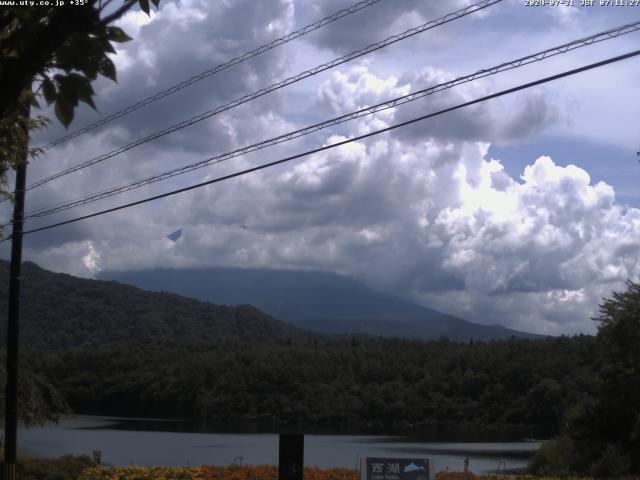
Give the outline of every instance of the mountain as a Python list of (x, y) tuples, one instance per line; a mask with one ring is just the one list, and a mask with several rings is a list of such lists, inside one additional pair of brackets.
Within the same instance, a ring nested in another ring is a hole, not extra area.
[[(317, 335), (278, 321), (249, 305), (231, 306), (215, 305), (169, 293), (148, 292), (135, 287), (111, 281), (101, 281), (77, 278), (70, 275), (50, 272), (26, 261), (23, 265), (21, 343), (24, 348), (62, 349), (72, 347), (99, 347), (125, 345), (139, 345), (170, 340), (187, 343), (211, 344), (221, 340), (235, 340), (258, 343), (304, 343), (317, 339)], [(6, 325), (7, 297), (9, 270), (8, 262), (0, 260), (0, 325)], [(0, 328), (0, 345), (6, 345), (6, 326)]]
[(149, 290), (170, 292), (208, 302), (233, 305), (251, 304), (277, 318), (298, 327), (325, 333), (364, 333), (379, 336), (393, 336), (427, 340), (445, 337), (455, 341), (508, 339), (512, 336), (526, 338), (542, 338), (536, 335), (508, 329), (498, 325), (487, 326), (474, 323), (370, 289), (364, 284), (350, 278), (325, 272), (226, 268), (204, 268), (200, 269), (158, 269), (135, 271), (103, 272), (99, 277), (137, 286)]

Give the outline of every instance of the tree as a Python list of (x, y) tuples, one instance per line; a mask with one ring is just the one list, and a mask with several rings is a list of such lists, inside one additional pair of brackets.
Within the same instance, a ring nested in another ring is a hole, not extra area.
[(536, 454), (529, 466), (530, 473), (563, 475), (572, 474), (588, 474), (600, 478), (617, 478), (640, 473), (640, 371), (640, 284), (628, 280), (626, 292), (612, 292), (612, 298), (605, 298), (599, 307), (600, 315), (592, 319), (598, 323), (596, 342), (591, 354), (597, 362), (599, 367), (589, 384), (576, 399), (574, 405), (564, 415), (562, 435), (556, 439), (546, 443)]
[[(114, 0), (85, 0), (62, 6), (8, 6), (0, 10), (0, 114), (0, 193), (7, 195), (7, 173), (12, 168), (38, 153), (35, 149), (28, 150), (27, 132), (46, 126), (46, 119), (40, 116), (30, 119), (28, 114), (29, 106), (38, 107), (38, 98), (43, 97), (47, 104), (54, 105), (56, 118), (66, 127), (72, 122), (75, 109), (81, 100), (95, 109), (93, 83), (99, 74), (116, 82), (116, 68), (108, 53), (116, 53), (112, 43), (125, 42), (131, 39), (121, 28), (110, 25), (137, 4), (148, 14), (149, 10), (149, 0), (124, 0), (117, 6)], [(150, 0), (156, 6), (160, 0)]]
[(600, 316), (594, 319), (599, 322), (598, 331), (598, 340), (602, 348), (603, 355), (596, 409), (598, 417), (596, 433), (599, 437), (592, 440), (607, 443), (604, 453), (610, 456), (617, 452), (634, 462), (630, 465), (634, 473), (640, 473), (640, 459), (637, 454), (640, 450), (640, 284), (627, 280), (627, 290), (623, 292), (614, 292), (612, 299), (605, 299), (600, 306)]
[[(114, 0), (78, 0), (64, 5), (38, 6), (4, 6), (0, 12), (0, 123), (0, 193), (8, 198), (7, 172), (24, 166), (28, 159), (38, 154), (38, 149), (29, 149), (29, 135), (32, 130), (46, 126), (48, 120), (40, 115), (32, 118), (29, 111), (31, 107), (39, 107), (38, 98), (43, 97), (48, 105), (53, 105), (56, 117), (66, 128), (72, 122), (75, 109), (81, 100), (95, 109), (93, 83), (99, 74), (116, 82), (116, 68), (108, 54), (116, 52), (112, 44), (131, 40), (123, 30), (110, 24), (137, 4), (148, 14), (149, 0), (124, 0), (119, 4)], [(55, 389), (40, 377), (23, 376), (17, 390), (20, 417), (24, 424), (48, 420), (54, 410), (63, 408), (65, 404)], [(2, 376), (11, 379), (9, 409), (16, 402), (17, 328), (15, 340), (6, 340), (16, 345), (10, 357), (12, 367), (2, 371)], [(157, 8), (160, 0), (150, 0)], [(20, 279), (12, 272), (12, 279)], [(10, 425), (9, 430), (15, 430), (15, 425)], [(20, 206), (18, 218), (23, 214)]]
[[(18, 411), (19, 420), (21, 424), (27, 426), (38, 425), (53, 421), (57, 421), (60, 414), (70, 413), (71, 410), (66, 400), (60, 391), (43, 377), (28, 370), (21, 369), (20, 374), (21, 381), (19, 385), (18, 394), (20, 407)], [(4, 386), (6, 377), (6, 373), (4, 368), (0, 368), (0, 411), (4, 411)], [(3, 424), (4, 417), (0, 416), (0, 425)]]
[(587, 473), (600, 477), (617, 477), (632, 473), (640, 473), (640, 459), (637, 454), (640, 449), (640, 284), (627, 280), (627, 290), (623, 292), (613, 292), (612, 298), (604, 299), (600, 306), (600, 315), (592, 320), (599, 322), (597, 341), (600, 368), (594, 382), (593, 393), (585, 396), (566, 415), (566, 438), (564, 442), (565, 458), (571, 456), (573, 460), (572, 471), (582, 473)]

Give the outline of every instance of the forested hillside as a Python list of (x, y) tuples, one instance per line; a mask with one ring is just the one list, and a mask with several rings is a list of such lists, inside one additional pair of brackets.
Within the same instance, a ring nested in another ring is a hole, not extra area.
[(102, 272), (99, 278), (115, 280), (151, 291), (165, 291), (217, 304), (241, 305), (250, 304), (289, 324), (327, 334), (365, 334), (388, 337), (399, 337), (424, 340), (436, 340), (442, 337), (455, 341), (483, 341), (508, 339), (514, 336), (520, 338), (542, 338), (542, 336), (514, 330), (498, 325), (485, 325), (466, 320), (387, 294), (375, 291), (364, 283), (348, 277), (328, 272), (215, 267), (215, 268), (154, 269), (138, 271)]
[(555, 430), (565, 410), (590, 388), (597, 360), (594, 337), (582, 337), (542, 340), (518, 340), (469, 344), (378, 339), (358, 339), (325, 345), (264, 345), (229, 343), (197, 348), (170, 344), (131, 348), (77, 350), (58, 353), (32, 354), (27, 361), (37, 371), (57, 385), (75, 410), (82, 413), (209, 419), (244, 420), (260, 418), (291, 423), (334, 425), (353, 423), (360, 425), (379, 425), (468, 424), (496, 427), (508, 425)]
[[(154, 343), (169, 339), (179, 342), (209, 344), (223, 340), (238, 340), (248, 342), (278, 343), (311, 341), (316, 335), (276, 320), (251, 306), (228, 306), (214, 305), (166, 293), (144, 291), (138, 288), (117, 283), (77, 278), (66, 274), (53, 273), (27, 261), (23, 266), (21, 345), (26, 348), (60, 349), (78, 347), (97, 347)], [(5, 325), (7, 308), (8, 262), (0, 260), (0, 322)], [(6, 345), (6, 329), (0, 329), (0, 345)]]

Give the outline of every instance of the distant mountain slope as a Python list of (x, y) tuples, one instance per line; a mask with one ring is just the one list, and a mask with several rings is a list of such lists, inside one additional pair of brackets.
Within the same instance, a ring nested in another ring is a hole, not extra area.
[[(21, 345), (27, 348), (64, 348), (86, 346), (105, 346), (147, 344), (170, 339), (180, 342), (209, 344), (223, 339), (262, 343), (284, 343), (290, 339), (296, 343), (310, 341), (318, 335), (291, 326), (270, 317), (252, 306), (226, 306), (214, 305), (168, 293), (148, 292), (135, 287), (112, 282), (83, 279), (47, 271), (27, 261), (23, 266)], [(8, 274), (8, 262), (0, 260), (0, 325), (6, 325)], [(0, 329), (0, 345), (6, 345), (6, 326)]]
[(541, 338), (535, 335), (512, 330), (496, 325), (488, 326), (477, 324), (385, 294), (375, 292), (363, 284), (349, 278), (329, 273), (258, 269), (208, 268), (204, 269), (157, 269), (141, 271), (103, 272), (99, 278), (112, 279), (149, 290), (166, 291), (213, 303), (232, 304), (250, 304), (290, 324), (324, 333), (365, 333), (375, 335), (404, 337), (418, 339), (437, 339), (444, 336), (455, 341), (507, 339), (511, 337)]

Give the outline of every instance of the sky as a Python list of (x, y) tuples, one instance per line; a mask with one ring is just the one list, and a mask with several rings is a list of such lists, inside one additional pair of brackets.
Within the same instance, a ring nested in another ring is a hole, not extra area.
[[(640, 276), (640, 104), (640, 58), (634, 58), (476, 105), (254, 173), (122, 211), (25, 236), (24, 258), (52, 270), (90, 278), (103, 270), (214, 266), (322, 270), (354, 277), (375, 288), (472, 321), (550, 335), (595, 333), (598, 303)], [(507, 0), (344, 64), (28, 192), (26, 213), (197, 161), (627, 23), (640, 20), (640, 6), (542, 6), (526, 6), (524, 0)], [(32, 144), (41, 145), (354, 3), (348, 0), (226, 0), (161, 1), (159, 12), (131, 11), (117, 23), (135, 40), (117, 47), (118, 84), (102, 78), (95, 83), (97, 112), (82, 106), (68, 132), (54, 120), (50, 128), (34, 135)], [(294, 41), (208, 78), (118, 120), (49, 150), (29, 165), (28, 184), (309, 69), (471, 4), (467, 1), (383, 0)], [(165, 192), (353, 137), (489, 94), (640, 48), (640, 33), (632, 33), (431, 95), (423, 99), (102, 201), (27, 223), (33, 228)], [(9, 244), (0, 244), (0, 256), (9, 258)], [(0, 207), (3, 220), (10, 218), (7, 203)], [(181, 228), (181, 234), (175, 241), (166, 237)]]

